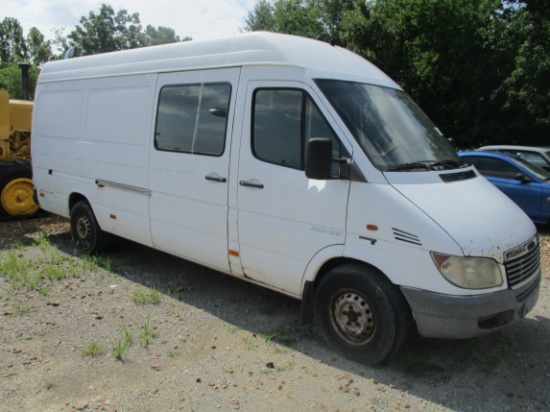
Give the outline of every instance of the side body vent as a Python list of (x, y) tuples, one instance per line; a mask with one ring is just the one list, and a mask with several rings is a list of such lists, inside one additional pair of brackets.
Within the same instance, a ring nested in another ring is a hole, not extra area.
[(469, 170), (469, 171), (454, 173), (445, 174), (441, 174), (439, 175), (442, 180), (447, 183), (464, 180), (475, 178), (477, 177), (474, 171), (473, 170)]
[(418, 236), (401, 230), (396, 228), (392, 228), (394, 235), (394, 236), (396, 240), (405, 242), (421, 246), (422, 244)]

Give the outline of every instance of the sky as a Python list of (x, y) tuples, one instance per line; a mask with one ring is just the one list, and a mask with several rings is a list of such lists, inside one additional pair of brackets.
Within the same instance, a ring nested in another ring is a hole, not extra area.
[(147, 25), (171, 27), (182, 38), (188, 36), (196, 40), (201, 40), (225, 36), (239, 33), (239, 29), (245, 26), (245, 18), (253, 8), (256, 0), (3, 0), (0, 9), (0, 22), (6, 17), (12, 17), (17, 19), (22, 27), (26, 36), (32, 27), (37, 27), (47, 39), (53, 39), (54, 35), (53, 29), (64, 28), (64, 35), (69, 34), (79, 22), (82, 15), (87, 17), (90, 11), (98, 14), (102, 3), (109, 5), (114, 9), (115, 13), (119, 10), (126, 9), (129, 14), (139, 13), (141, 23), (144, 29)]

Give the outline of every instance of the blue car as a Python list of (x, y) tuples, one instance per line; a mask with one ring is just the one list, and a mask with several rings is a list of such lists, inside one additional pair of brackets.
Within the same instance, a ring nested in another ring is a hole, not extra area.
[(536, 224), (548, 224), (550, 220), (550, 173), (521, 158), (500, 153), (482, 152), (460, 152), (459, 155), (468, 163), (474, 165), (479, 172), (517, 204)]

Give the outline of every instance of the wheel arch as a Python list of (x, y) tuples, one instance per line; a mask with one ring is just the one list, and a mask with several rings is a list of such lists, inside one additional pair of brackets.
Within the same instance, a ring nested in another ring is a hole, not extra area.
[(80, 201), (85, 201), (89, 203), (89, 201), (86, 196), (82, 194), (77, 192), (72, 192), (74, 193), (71, 193), (68, 199), (68, 209), (69, 215), (74, 206)]
[(340, 266), (349, 265), (354, 265), (372, 269), (382, 278), (383, 278), (392, 285), (396, 286), (382, 270), (373, 264), (365, 261), (350, 257), (342, 256), (337, 256), (326, 260), (320, 264), (313, 274), (308, 277), (304, 277), (301, 300), (301, 322), (307, 324), (312, 323), (314, 314), (313, 304), (317, 286), (326, 275), (333, 269)]

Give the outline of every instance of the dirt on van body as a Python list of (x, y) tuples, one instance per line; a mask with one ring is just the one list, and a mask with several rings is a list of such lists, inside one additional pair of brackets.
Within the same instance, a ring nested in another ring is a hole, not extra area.
[(381, 366), (367, 366), (346, 360), (332, 352), (319, 338), (313, 327), (299, 324), (299, 301), (127, 241), (119, 240), (104, 254), (92, 258), (79, 254), (72, 245), (67, 219), (49, 216), (36, 219), (0, 223), (0, 381), (0, 411), (266, 411), (550, 411), (550, 238), (547, 227), (541, 229), (543, 273), (539, 302), (525, 320), (498, 332), (479, 338), (458, 341), (425, 339), (412, 335), (397, 358)]

